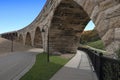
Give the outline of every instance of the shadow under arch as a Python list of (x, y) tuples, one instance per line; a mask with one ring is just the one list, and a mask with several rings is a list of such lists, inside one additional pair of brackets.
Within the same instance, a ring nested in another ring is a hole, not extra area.
[(27, 32), (25, 41), (25, 45), (30, 46), (32, 46), (31, 36), (29, 32)]
[(42, 48), (43, 47), (42, 44), (42, 35), (39, 27), (37, 27), (35, 31), (34, 40), (34, 47), (38, 48)]
[(54, 52), (69, 53), (76, 53), (77, 49), (79, 45), (79, 42), (81, 34), (88, 23), (91, 19), (90, 18), (88, 15), (81, 6), (74, 1), (72, 0), (62, 0), (60, 4), (57, 7), (55, 11), (52, 19), (51, 24), (49, 31), (49, 41), (50, 53)]
[(23, 37), (21, 33), (18, 38), (18, 42), (23, 43)]

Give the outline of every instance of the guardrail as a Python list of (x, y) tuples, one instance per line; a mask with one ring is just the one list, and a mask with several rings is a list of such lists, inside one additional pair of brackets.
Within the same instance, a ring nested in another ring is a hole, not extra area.
[(86, 52), (88, 55), (90, 59), (96, 73), (99, 80), (120, 80), (120, 61), (115, 59), (110, 58), (103, 56), (103, 54), (102, 53), (98, 53), (97, 51), (85, 48), (79, 47), (78, 49)]

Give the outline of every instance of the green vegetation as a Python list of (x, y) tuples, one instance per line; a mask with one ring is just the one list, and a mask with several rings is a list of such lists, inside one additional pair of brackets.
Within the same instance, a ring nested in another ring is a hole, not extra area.
[(88, 30), (90, 31), (84, 31), (81, 36), (80, 41), (81, 44), (86, 44), (86, 43), (95, 41), (100, 40), (100, 38), (98, 34), (97, 35), (97, 31), (93, 30)]
[(98, 49), (105, 50), (104, 48), (104, 44), (103, 43), (100, 39), (99, 34), (98, 36), (97, 31), (93, 30), (88, 30), (90, 31), (84, 31), (81, 36), (80, 40), (80, 44), (87, 45), (94, 48)]
[(103, 50), (105, 50), (104, 47), (103, 42), (101, 40), (97, 40), (99, 41), (91, 42), (90, 42), (85, 45), (91, 46), (91, 47)]
[(30, 68), (30, 71), (23, 76), (20, 80), (49, 80), (57, 71), (69, 61), (69, 59), (63, 58), (59, 56), (50, 56), (50, 61), (48, 64), (46, 54), (42, 53), (42, 54), (37, 55), (36, 62), (34, 66), (33, 66), (31, 70)]
[(120, 60), (120, 47), (119, 49), (115, 51), (116, 55), (117, 55), (117, 59)]

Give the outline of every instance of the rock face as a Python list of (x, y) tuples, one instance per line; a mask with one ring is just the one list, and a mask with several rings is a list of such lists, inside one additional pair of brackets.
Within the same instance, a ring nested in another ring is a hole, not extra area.
[[(36, 19), (29, 25), (23, 29), (17, 31), (18, 38), (18, 42), (19, 40), (24, 44), (28, 43), (27, 44), (35, 47), (38, 42), (38, 45), (42, 45), (45, 51), (47, 51), (48, 46), (49, 48), (50, 53), (56, 52), (67, 53), (75, 53), (77, 49), (81, 33), (84, 29), (87, 24), (90, 20), (91, 19), (95, 24), (96, 28), (95, 28), (98, 32), (99, 35), (104, 43), (105, 47), (106, 45), (106, 50), (111, 54), (113, 54), (115, 50), (119, 48), (120, 42), (120, 35), (119, 37), (120, 31), (120, 1), (118, 0), (47, 0), (47, 1), (43, 9)], [(36, 35), (36, 29), (39, 28), (40, 28), (41, 34), (39, 34), (39, 37), (35, 38), (35, 37), (38, 33)], [(29, 32), (31, 38), (27, 39), (26, 40), (26, 36)], [(19, 37), (22, 35), (22, 38)], [(22, 40), (23, 38), (23, 41), (20, 40)]]

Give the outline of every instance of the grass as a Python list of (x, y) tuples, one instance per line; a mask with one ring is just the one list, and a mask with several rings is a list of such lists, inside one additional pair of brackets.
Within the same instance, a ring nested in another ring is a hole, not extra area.
[(120, 48), (118, 48), (115, 52), (118, 60), (120, 60)]
[(103, 42), (101, 40), (97, 40), (99, 41), (91, 42), (87, 43), (87, 45), (92, 47), (95, 48), (103, 50), (105, 50)]
[(69, 59), (66, 59), (59, 56), (50, 56), (50, 61), (48, 64), (47, 59), (47, 58), (45, 53), (40, 53), (42, 54), (38, 54), (36, 60), (35, 64), (34, 65), (30, 70), (31, 71), (27, 71), (29, 72), (25, 74), (20, 80), (49, 80), (57, 71), (69, 61)]
[(83, 45), (81, 44), (79, 45), (85, 48), (88, 48), (94, 50), (98, 52), (102, 52), (103, 54), (107, 54), (107, 51), (106, 53), (105, 48), (102, 41), (101, 40), (97, 40), (99, 41), (89, 42)]

